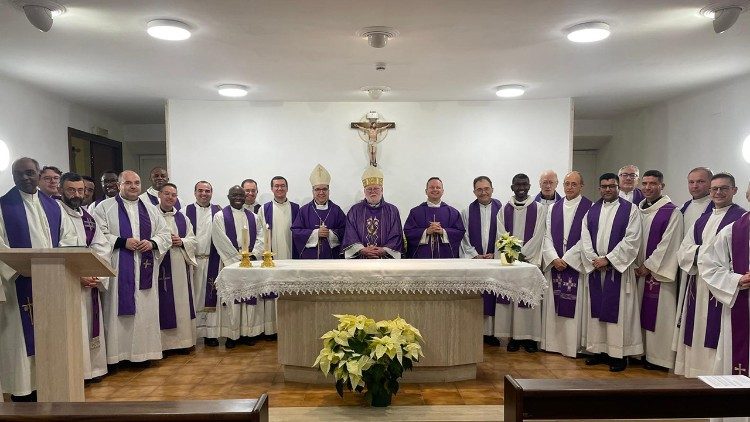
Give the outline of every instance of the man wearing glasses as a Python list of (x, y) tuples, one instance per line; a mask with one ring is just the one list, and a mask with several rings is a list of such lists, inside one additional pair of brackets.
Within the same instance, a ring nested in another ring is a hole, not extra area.
[(44, 166), (40, 173), (40, 179), (39, 190), (40, 190), (47, 195), (55, 199), (62, 199), (59, 190), (60, 181), (62, 174), (61, 170), (54, 166)]
[(639, 170), (637, 166), (631, 164), (623, 167), (618, 171), (619, 183), (619, 196), (637, 205), (645, 198), (642, 192), (638, 187), (639, 183)]
[(584, 271), (588, 274), (589, 308), (585, 314), (586, 350), (594, 355), (586, 360), (586, 365), (609, 364), (609, 370), (617, 373), (627, 367), (627, 357), (644, 353), (640, 320), (636, 281), (634, 272), (641, 241), (641, 214), (634, 204), (618, 196), (618, 176), (612, 173), (606, 173), (599, 177), (599, 190), (601, 199), (594, 203), (584, 218), (581, 237), (583, 257), (582, 262)]
[(721, 318), (723, 305), (710, 292), (704, 274), (698, 266), (698, 259), (704, 252), (706, 246), (711, 244), (721, 230), (741, 217), (747, 211), (732, 201), (737, 191), (734, 176), (728, 173), (718, 173), (711, 178), (709, 191), (713, 209), (699, 217), (694, 224), (687, 230), (678, 252), (678, 262), (686, 277), (683, 289), (685, 292), (682, 307), (678, 309), (680, 317), (676, 334), (676, 353), (675, 374), (693, 377), (704, 375), (713, 375), (722, 322)]

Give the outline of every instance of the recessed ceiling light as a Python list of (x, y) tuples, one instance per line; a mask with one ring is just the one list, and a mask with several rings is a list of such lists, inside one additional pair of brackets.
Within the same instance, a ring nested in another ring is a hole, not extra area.
[(514, 84), (509, 85), (502, 85), (497, 87), (496, 94), (498, 97), (505, 98), (511, 98), (518, 97), (524, 95), (526, 87), (522, 85)]
[(190, 27), (186, 24), (180, 21), (163, 19), (148, 21), (147, 28), (148, 34), (153, 37), (159, 39), (173, 41), (179, 41), (188, 39), (191, 35)]
[(244, 85), (234, 84), (223, 84), (218, 86), (218, 93), (223, 96), (228, 97), (245, 97), (248, 93), (248, 87)]
[(585, 23), (579, 24), (566, 29), (567, 37), (570, 41), (578, 43), (587, 43), (600, 41), (609, 37), (611, 32), (609, 25), (603, 22), (589, 22)]
[(362, 91), (367, 92), (370, 98), (376, 100), (380, 98), (384, 92), (387, 92), (391, 90), (390, 87), (384, 86), (366, 86), (361, 88)]

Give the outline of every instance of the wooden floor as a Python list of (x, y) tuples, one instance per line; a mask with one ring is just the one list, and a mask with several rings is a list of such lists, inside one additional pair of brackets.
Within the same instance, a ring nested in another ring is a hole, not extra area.
[[(147, 368), (122, 368), (115, 373), (104, 377), (101, 382), (87, 386), (85, 390), (87, 401), (179, 400), (258, 397), (263, 391), (268, 393), (270, 407), (358, 406), (364, 403), (360, 394), (346, 392), (343, 399), (336, 394), (332, 375), (330, 385), (313, 385), (285, 382), (276, 355), (276, 341), (260, 341), (252, 346), (238, 345), (235, 349), (227, 350), (223, 347), (205, 348), (201, 343), (189, 356), (174, 355), (153, 363)], [(583, 359), (572, 359), (545, 352), (529, 353), (522, 351), (510, 353), (502, 347), (484, 346), (484, 362), (478, 365), (477, 380), (448, 383), (426, 384), (403, 384), (392, 404), (396, 406), (433, 405), (503, 405), (503, 377), (507, 374), (522, 378), (655, 378), (673, 376), (663, 372), (645, 370), (639, 366), (630, 366), (622, 373), (610, 373), (607, 366), (586, 366)]]

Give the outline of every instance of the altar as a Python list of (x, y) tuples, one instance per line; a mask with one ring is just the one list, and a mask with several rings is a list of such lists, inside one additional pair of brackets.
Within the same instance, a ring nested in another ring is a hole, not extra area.
[(278, 360), (284, 367), (285, 380), (309, 383), (333, 382), (316, 368), (311, 367), (322, 346), (320, 336), (335, 327), (337, 321), (332, 314), (364, 314), (377, 320), (394, 318), (399, 315), (420, 330), (425, 340), (423, 347), (425, 356), (415, 365), (414, 371), (404, 372), (404, 382), (448, 382), (476, 378), (476, 364), (483, 360), (483, 311), (482, 292), (491, 292), (539, 306), (547, 281), (534, 265), (518, 262), (505, 267), (497, 260), (444, 259), (440, 260), (278, 260), (275, 268), (241, 268), (236, 264), (223, 268), (215, 283), (220, 297), (225, 301), (259, 296), (273, 292), (277, 293)]

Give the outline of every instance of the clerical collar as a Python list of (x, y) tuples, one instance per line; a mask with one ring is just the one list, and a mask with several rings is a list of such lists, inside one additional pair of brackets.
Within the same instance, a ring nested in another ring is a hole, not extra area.
[(427, 206), (430, 207), (438, 208), (442, 205), (442, 201), (441, 201), (437, 203), (433, 203), (428, 200), (429, 201), (426, 201)]
[(706, 196), (696, 199), (694, 199), (691, 201), (698, 203), (702, 203), (710, 201), (710, 195), (706, 195)]
[(318, 202), (313, 201), (315, 205), (316, 209), (323, 210), (329, 209), (328, 208), (328, 201), (325, 202), (327, 203), (321, 204), (323, 205), (316, 203)]
[(137, 202), (139, 198), (137, 196), (136, 199), (132, 200), (126, 198), (120, 194), (121, 199), (124, 201), (128, 203), (135, 203)]
[(211, 207), (211, 206), (210, 202), (208, 205), (204, 206), (197, 202), (196, 201), (196, 205), (197, 205), (202, 208), (207, 208)]
[(19, 192), (24, 199), (33, 200), (34, 197), (36, 197), (39, 190), (38, 190), (32, 194), (27, 193), (19, 189)]
[(366, 199), (364, 200), (363, 200), (366, 205), (372, 208), (379, 208), (382, 204), (384, 200), (382, 198), (379, 202), (375, 204), (370, 204)]
[(547, 197), (543, 194), (540, 193), (540, 195), (541, 199), (546, 200), (554, 200), (556, 199), (556, 195), (555, 197), (554, 193), (549, 197)]
[(525, 199), (520, 202), (518, 202), (518, 200), (514, 195), (512, 198), (513, 203), (517, 206), (521, 206), (526, 205), (527, 202), (530, 197), (528, 195)]
[(175, 211), (175, 210), (173, 206), (172, 209), (168, 210), (164, 210), (161, 206), (159, 207), (162, 212), (162, 213), (166, 214), (168, 213), (172, 213), (172, 215)]
[(659, 198), (652, 202), (649, 202), (647, 199), (643, 202), (642, 209), (647, 209), (659, 201), (662, 197), (661, 195)]
[(244, 211), (244, 206), (240, 208), (239, 209), (234, 207), (230, 204), (230, 208), (234, 211), (240, 212)]
[(288, 198), (285, 199), (284, 202), (278, 202), (274, 197), (273, 202), (275, 203), (282, 206), (288, 204), (289, 202)]
[(571, 203), (575, 203), (580, 201), (582, 197), (583, 196), (579, 194), (579, 195), (572, 199), (567, 199), (567, 197), (565, 197), (565, 201)]

